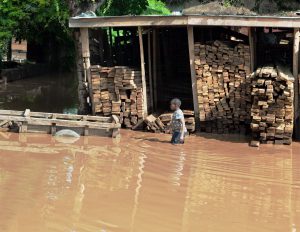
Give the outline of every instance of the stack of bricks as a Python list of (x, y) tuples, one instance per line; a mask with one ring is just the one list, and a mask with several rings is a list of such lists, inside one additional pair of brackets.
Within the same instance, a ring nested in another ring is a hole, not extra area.
[(275, 67), (273, 66), (263, 66), (265, 67), (258, 68), (252, 78), (252, 89), (253, 103), (251, 113), (252, 120), (251, 127), (253, 133), (254, 139), (263, 143), (287, 144), (291, 144), (292, 140), (294, 109), (293, 111), (294, 93), (294, 79), (291, 73), (286, 69), (280, 66)]
[(248, 45), (242, 44), (233, 45), (228, 42), (214, 41), (213, 43), (205, 44), (195, 43), (195, 67), (196, 71), (200, 122), (201, 130), (205, 132), (220, 133), (245, 133), (246, 127), (250, 124), (251, 96), (250, 60), (250, 49)]
[(108, 116), (113, 114), (119, 117), (121, 124), (128, 128), (132, 128), (141, 120), (143, 120), (143, 114), (144, 110), (141, 72), (125, 66), (108, 67), (92, 66), (91, 69), (91, 76), (93, 92), (93, 97), (92, 102), (96, 115), (101, 115)]

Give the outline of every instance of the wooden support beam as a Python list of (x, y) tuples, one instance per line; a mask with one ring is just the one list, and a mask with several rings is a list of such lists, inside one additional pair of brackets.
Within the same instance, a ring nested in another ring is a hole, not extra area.
[(139, 42), (140, 50), (141, 69), (142, 77), (143, 95), (144, 107), (144, 119), (148, 114), (148, 107), (147, 90), (146, 81), (145, 66), (144, 49), (143, 42), (142, 27), (138, 27)]
[(255, 61), (256, 54), (255, 41), (255, 33), (254, 28), (248, 27), (249, 40), (250, 52), (250, 62), (251, 68), (250, 66), (251, 72), (254, 72), (256, 64)]
[(109, 17), (105, 16), (105, 17), (76, 18), (70, 18), (69, 23), (69, 27), (73, 28), (86, 27), (125, 27), (148, 26), (217, 26), (250, 27), (276, 27), (284, 28), (288, 27), (293, 28), (299, 28), (300, 22), (300, 18), (296, 16), (292, 17), (264, 16), (256, 16), (234, 15), (189, 15), (187, 16), (123, 16), (117, 17), (113, 16)]
[(197, 125), (199, 122), (199, 108), (198, 99), (197, 82), (195, 70), (195, 66), (194, 41), (194, 35), (193, 26), (189, 26), (187, 27), (188, 35), (188, 46), (189, 50), (190, 68), (192, 85), (193, 97), (194, 110), (196, 122)]
[(84, 79), (87, 89), (88, 87), (89, 98), (87, 99), (88, 103), (90, 103), (92, 110), (93, 115), (95, 113), (93, 101), (92, 103), (92, 88), (91, 84), (90, 65), (90, 56), (89, 39), (89, 35), (88, 28), (80, 28), (80, 37), (82, 48), (83, 67), (84, 69)]
[(152, 64), (151, 47), (151, 32), (152, 31), (148, 30), (148, 69), (149, 69), (148, 73), (149, 77), (150, 93), (150, 109), (152, 112), (154, 108), (153, 99), (154, 101), (153, 96), (153, 83), (152, 68)]
[(153, 52), (153, 88), (154, 92), (153, 94), (154, 110), (157, 110), (157, 29), (153, 28), (153, 35), (152, 33), (153, 41), (153, 48), (152, 46)]
[(295, 122), (295, 137), (296, 139), (300, 139), (300, 129), (299, 110), (299, 93), (300, 95), (299, 88), (299, 52), (300, 36), (300, 32), (299, 28), (295, 29), (294, 30), (294, 37), (293, 56), (293, 75), (295, 79), (294, 86), (294, 90), (295, 94), (294, 99), (294, 104)]

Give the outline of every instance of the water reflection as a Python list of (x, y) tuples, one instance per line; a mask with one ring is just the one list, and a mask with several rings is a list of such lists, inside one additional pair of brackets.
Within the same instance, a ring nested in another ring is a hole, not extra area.
[(65, 113), (70, 113), (77, 114), (77, 103), (78, 99), (77, 94), (77, 84), (75, 75), (71, 73), (63, 73), (61, 74), (52, 74), (8, 83), (7, 86), (1, 86), (0, 91), (0, 108), (10, 110), (24, 110), (24, 108), (28, 108), (34, 111), (42, 112)]
[(249, 231), (254, 232), (299, 231), (300, 213), (300, 157), (298, 156), (299, 144), (295, 144), (291, 147), (281, 147), (265, 146), (256, 151), (243, 143), (224, 142), (196, 137), (188, 138), (187, 146), (173, 146), (165, 142), (169, 140), (168, 136), (123, 131), (122, 139), (117, 140), (88, 137), (79, 139), (72, 144), (64, 144), (47, 135), (29, 135), (7, 134), (0, 136), (0, 231), (10, 232), (53, 231), (76, 231), (149, 232), (158, 231), (166, 232), (183, 231), (232, 232)]

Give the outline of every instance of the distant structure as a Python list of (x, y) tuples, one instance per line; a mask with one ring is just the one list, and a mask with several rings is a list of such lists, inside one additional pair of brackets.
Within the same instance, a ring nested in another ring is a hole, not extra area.
[(13, 61), (22, 62), (26, 60), (27, 58), (27, 41), (25, 40), (20, 41), (22, 42), (17, 41), (14, 39), (13, 38), (11, 45), (11, 58)]

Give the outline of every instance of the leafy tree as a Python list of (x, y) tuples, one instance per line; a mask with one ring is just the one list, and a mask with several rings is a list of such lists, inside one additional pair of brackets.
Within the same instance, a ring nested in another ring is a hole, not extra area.
[(146, 11), (143, 12), (143, 14), (147, 15), (151, 15), (155, 14), (160, 15), (167, 15), (171, 14), (170, 10), (167, 7), (165, 3), (159, 0), (148, 0), (148, 5)]
[(69, 16), (67, 5), (64, 1), (58, 0), (0, 0), (0, 53), (5, 50), (6, 42), (15, 36), (18, 40), (25, 39), (42, 43), (46, 37), (52, 34), (54, 39), (63, 41), (69, 38), (69, 31), (67, 23)]
[(138, 15), (142, 13), (146, 9), (148, 5), (148, 1), (146, 0), (107, 0), (101, 7), (98, 12), (101, 15)]

